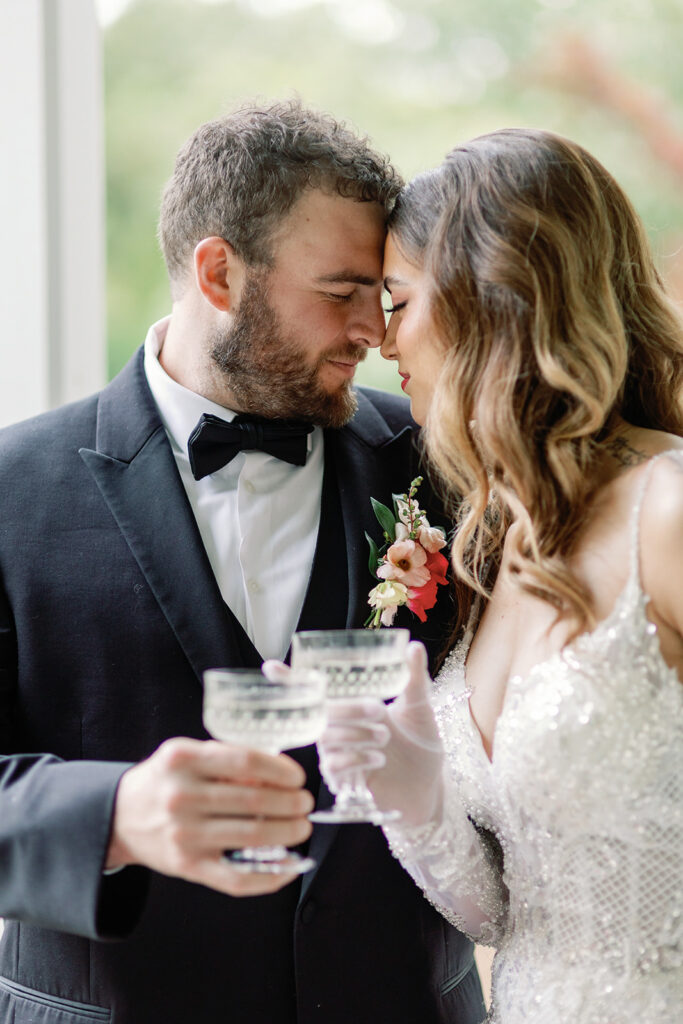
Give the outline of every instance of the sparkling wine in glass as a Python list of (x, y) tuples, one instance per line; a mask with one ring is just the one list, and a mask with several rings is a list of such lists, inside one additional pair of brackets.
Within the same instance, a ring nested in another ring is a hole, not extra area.
[[(203, 720), (207, 731), (216, 739), (273, 754), (315, 743), (325, 726), (325, 679), (322, 674), (308, 671), (293, 671), (285, 682), (270, 681), (257, 669), (223, 669), (208, 669), (203, 673), (204, 685)], [(315, 860), (278, 846), (248, 847), (241, 850), (226, 852), (225, 857), (234, 868), (244, 871), (267, 873), (303, 873), (315, 867)]]
[[(406, 655), (410, 634), (407, 629), (388, 628), (381, 630), (350, 630), (304, 631), (294, 635), (292, 645), (292, 668), (298, 670), (308, 669), (321, 672), (327, 680), (327, 701), (368, 697), (389, 700), (399, 695), (408, 683), (409, 677)], [(380, 811), (366, 784), (364, 771), (359, 769), (341, 785), (334, 804), (330, 809), (313, 812), (308, 818), (316, 823), (349, 823), (366, 822), (378, 825), (397, 820), (401, 813), (394, 810)]]

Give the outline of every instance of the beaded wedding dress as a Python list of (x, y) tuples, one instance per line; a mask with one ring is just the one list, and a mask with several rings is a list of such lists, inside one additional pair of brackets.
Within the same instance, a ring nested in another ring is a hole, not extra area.
[[(646, 470), (632, 521), (630, 577), (608, 618), (522, 677), (510, 678), (489, 761), (469, 708), (465, 661), (472, 637), (470, 630), (449, 656), (436, 682), (435, 707), (447, 755), (443, 820), (418, 829), (386, 828), (391, 848), (444, 917), (478, 941), (498, 947), (493, 966), (491, 1022), (511, 1024), (681, 1024), (683, 1014), (683, 684), (661, 656), (656, 628), (645, 615), (648, 598), (641, 589), (638, 548), (639, 511), (655, 458)], [(673, 454), (683, 469), (683, 452)]]

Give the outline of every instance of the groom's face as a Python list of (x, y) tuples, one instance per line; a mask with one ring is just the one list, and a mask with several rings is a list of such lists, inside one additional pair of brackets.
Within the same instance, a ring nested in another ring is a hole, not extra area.
[(239, 408), (271, 417), (302, 418), (323, 426), (340, 426), (350, 418), (356, 405), (351, 388), (356, 366), (366, 356), (368, 348), (380, 346), (386, 329), (382, 307), (382, 253), (385, 234), (384, 211), (379, 204), (362, 202), (312, 189), (298, 201), (276, 231), (273, 241), (274, 267), (263, 271), (248, 270), (231, 327), (213, 338), (212, 356)]

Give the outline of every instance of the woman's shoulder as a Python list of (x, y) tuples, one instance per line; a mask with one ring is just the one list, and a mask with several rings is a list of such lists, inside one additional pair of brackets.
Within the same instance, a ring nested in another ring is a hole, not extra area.
[(638, 566), (639, 585), (653, 599), (661, 588), (662, 568), (667, 562), (667, 548), (671, 549), (671, 564), (677, 564), (678, 550), (683, 544), (683, 439), (672, 434), (630, 427), (606, 443), (605, 473), (594, 494), (572, 560), (573, 567), (592, 593), (598, 618), (609, 612), (615, 596), (625, 585), (634, 565)]
[(641, 538), (641, 545), (665, 550), (667, 544), (679, 538), (683, 540), (683, 446), (658, 453), (653, 464), (647, 467), (648, 475), (643, 496), (640, 530)]
[(629, 426), (627, 430), (608, 441), (606, 445), (609, 467), (606, 475), (605, 492), (614, 503), (620, 505), (624, 515), (628, 515), (631, 508), (644, 502), (644, 510), (656, 503), (662, 513), (666, 510), (674, 513), (683, 500), (683, 437), (661, 431)]
[(642, 491), (642, 510), (641, 514), (643, 539), (646, 544), (654, 542), (656, 546), (661, 546), (668, 538), (673, 539), (683, 532), (683, 438), (658, 431), (642, 430), (633, 439), (642, 455), (643, 465), (639, 475), (640, 479), (633, 480), (637, 491)]
[(683, 657), (683, 528), (683, 443), (657, 453), (654, 463), (649, 466), (649, 473), (644, 492), (638, 526), (642, 587), (652, 601), (651, 614), (680, 638), (680, 657)]
[(674, 556), (679, 540), (683, 539), (683, 438), (671, 433), (627, 425), (627, 429), (606, 444), (615, 471), (613, 481), (615, 491), (619, 490), (622, 515), (631, 517), (636, 514), (640, 550), (644, 561), (663, 558), (668, 545), (673, 545), (671, 552)]
[(644, 464), (661, 455), (671, 455), (675, 460), (677, 452), (683, 452), (683, 437), (669, 432), (636, 426), (624, 423), (622, 429), (605, 443), (606, 452), (613, 465), (615, 475)]

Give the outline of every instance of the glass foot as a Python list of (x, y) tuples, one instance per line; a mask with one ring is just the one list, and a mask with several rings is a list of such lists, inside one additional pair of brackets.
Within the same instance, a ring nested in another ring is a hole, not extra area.
[(363, 805), (336, 805), (324, 810), (316, 811), (308, 815), (309, 820), (318, 824), (340, 824), (367, 823), (379, 826), (399, 820), (401, 816), (400, 811), (382, 811), (375, 807), (370, 807)]
[(224, 852), (223, 858), (234, 870), (245, 873), (294, 874), (302, 874), (313, 870), (317, 865), (315, 859), (308, 857), (304, 857), (283, 847), (245, 848), (241, 850)]

